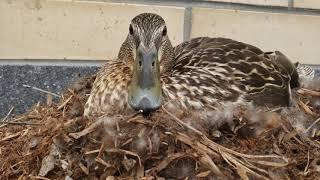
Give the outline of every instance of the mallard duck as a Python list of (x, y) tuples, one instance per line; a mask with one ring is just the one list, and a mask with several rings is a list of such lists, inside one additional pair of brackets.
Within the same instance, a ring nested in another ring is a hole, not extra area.
[(169, 40), (167, 27), (163, 18), (157, 14), (143, 13), (133, 18), (129, 26), (129, 32), (126, 39), (122, 45), (116, 59), (107, 61), (97, 74), (91, 93), (86, 103), (84, 115), (88, 116), (99, 115), (128, 110), (142, 111), (146, 113), (153, 111), (165, 104), (173, 108), (192, 109), (215, 108), (229, 103), (236, 104), (246, 104), (252, 102), (257, 105), (280, 106), (286, 106), (290, 104), (291, 98), (291, 88), (298, 86), (297, 72), (289, 59), (279, 52), (274, 54), (264, 52), (258, 48), (248, 44), (225, 38), (198, 37), (182, 43), (174, 48)]

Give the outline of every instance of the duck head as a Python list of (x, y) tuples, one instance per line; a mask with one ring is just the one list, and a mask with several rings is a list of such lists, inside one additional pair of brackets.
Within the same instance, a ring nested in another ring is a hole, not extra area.
[(144, 114), (157, 109), (161, 106), (161, 87), (160, 74), (167, 70), (172, 63), (173, 55), (173, 48), (167, 34), (167, 29), (164, 19), (158, 15), (149, 13), (143, 13), (133, 18), (129, 26), (129, 32), (127, 38), (120, 49), (119, 58), (129, 63), (132, 63), (132, 78), (128, 90), (128, 102), (133, 109), (139, 111), (143, 110)]

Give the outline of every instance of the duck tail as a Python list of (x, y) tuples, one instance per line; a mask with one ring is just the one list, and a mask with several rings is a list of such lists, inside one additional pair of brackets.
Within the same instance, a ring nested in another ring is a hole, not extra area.
[(277, 63), (278, 63), (287, 71), (291, 78), (290, 83), (291, 90), (293, 88), (300, 87), (299, 76), (297, 69), (297, 63), (293, 64), (284, 54), (279, 51), (275, 51), (275, 56), (274, 58)]

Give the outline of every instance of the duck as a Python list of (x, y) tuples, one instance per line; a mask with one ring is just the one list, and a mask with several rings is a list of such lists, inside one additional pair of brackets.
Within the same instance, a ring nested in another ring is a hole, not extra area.
[(225, 106), (231, 103), (235, 105), (244, 105), (250, 103), (260, 106), (290, 106), (292, 101), (291, 94), (291, 89), (299, 86), (298, 75), (296, 68), (286, 56), (280, 52), (265, 52), (255, 46), (227, 38), (217, 37), (195, 37), (174, 47), (168, 37), (169, 32), (165, 20), (159, 15), (151, 13), (143, 13), (134, 17), (129, 25), (128, 34), (119, 51), (117, 58), (106, 61), (97, 73), (91, 91), (84, 108), (84, 116), (99, 116), (114, 113), (119, 113), (127, 111), (149, 113), (155, 111), (164, 105), (173, 109), (198, 110), (209, 108), (214, 109)]

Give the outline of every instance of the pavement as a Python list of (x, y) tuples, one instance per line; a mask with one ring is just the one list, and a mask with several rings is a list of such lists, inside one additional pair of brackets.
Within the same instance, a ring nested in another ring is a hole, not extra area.
[[(58, 94), (67, 88), (71, 84), (82, 76), (95, 73), (98, 67), (91, 66), (87, 67), (83, 66), (79, 67), (65, 66), (39, 66), (25, 65), (21, 66), (17, 65), (0, 65), (0, 120), (5, 117), (12, 107), (14, 108), (12, 112), (12, 116), (20, 114), (28, 110), (35, 104), (39, 102), (46, 102), (47, 94), (35, 90), (31, 88), (24, 87), (24, 85), (30, 86), (38, 88), (52, 92)], [(58, 98), (54, 98), (55, 102)]]

